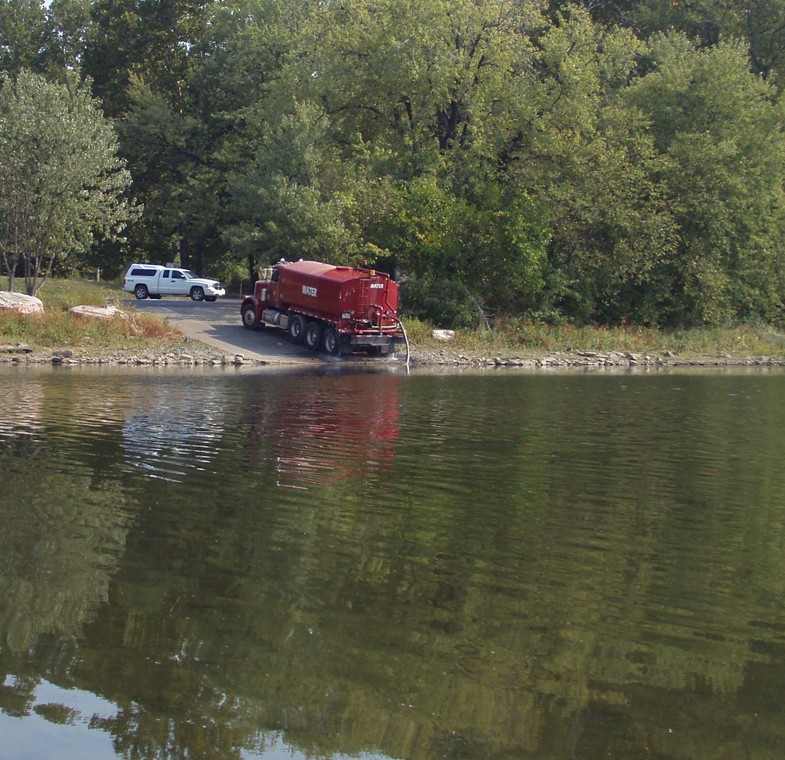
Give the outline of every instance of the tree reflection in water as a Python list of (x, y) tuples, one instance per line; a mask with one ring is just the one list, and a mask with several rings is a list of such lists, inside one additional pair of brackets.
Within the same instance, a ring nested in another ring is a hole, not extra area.
[[(415, 759), (438, 757), (765, 757), (785, 740), (779, 709), (785, 666), (781, 593), (785, 576), (785, 511), (781, 429), (785, 414), (785, 378), (478, 377), (336, 376), (169, 377), (113, 384), (100, 429), (55, 408), (56, 392), (44, 382), (38, 422), (0, 436), (3, 487), (0, 499), (1, 668), (7, 675), (0, 699), (5, 716), (36, 716), (68, 726), (81, 720), (66, 699), (43, 706), (35, 691), (43, 681), (99, 695), (114, 707), (89, 722), (113, 737), (115, 753), (127, 757), (273, 757), (282, 746), (310, 757), (365, 754)], [(155, 437), (179, 474), (174, 483), (137, 466), (142, 417), (174, 393), (208, 398), (210, 437), (170, 435), (176, 414)], [(83, 391), (75, 381), (58, 393)]]

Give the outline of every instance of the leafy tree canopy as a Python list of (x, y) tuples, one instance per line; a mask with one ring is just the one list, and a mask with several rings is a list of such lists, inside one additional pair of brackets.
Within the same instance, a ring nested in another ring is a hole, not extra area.
[(129, 224), (125, 249), (95, 248), (75, 259), (118, 272), (129, 258), (174, 261), (230, 280), (282, 256), (318, 258), (343, 264), (361, 259), (405, 276), (404, 300), (424, 315), (451, 292), (457, 323), (487, 311), (582, 321), (702, 324), (737, 319), (784, 320), (781, 298), (785, 268), (782, 67), (785, 60), (785, 0), (707, 0), (681, 1), (629, 0), (392, 0), (313, 3), (300, 0), (52, 0), (0, 0), (0, 68), (14, 77), (25, 68), (72, 88), (79, 74), (118, 126), (119, 150), (146, 211)]
[(4, 188), (0, 198), (0, 254), (9, 276), (9, 289), (13, 291), (17, 266), (22, 265), (27, 292), (33, 296), (42, 287), (56, 259), (88, 249), (97, 238), (117, 238), (134, 211), (133, 206), (123, 197), (131, 182), (130, 174), (117, 156), (117, 142), (112, 126), (104, 119), (99, 106), (91, 97), (87, 86), (80, 86), (71, 79), (68, 86), (49, 82), (41, 76), (22, 70), (14, 80), (6, 74), (0, 82), (0, 185)]

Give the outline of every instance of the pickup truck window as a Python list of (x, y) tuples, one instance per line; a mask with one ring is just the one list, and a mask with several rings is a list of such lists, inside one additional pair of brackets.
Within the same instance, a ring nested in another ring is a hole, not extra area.
[(164, 270), (161, 276), (164, 278), (169, 278), (170, 276), (170, 270)]

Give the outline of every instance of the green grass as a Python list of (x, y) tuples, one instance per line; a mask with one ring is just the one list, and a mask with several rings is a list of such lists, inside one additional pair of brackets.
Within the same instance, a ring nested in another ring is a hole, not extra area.
[(0, 313), (0, 344), (13, 345), (25, 343), (36, 349), (68, 348), (86, 350), (94, 349), (111, 350), (141, 350), (180, 340), (181, 334), (165, 322), (151, 316), (139, 314), (134, 310), (110, 319), (87, 318), (69, 313), (68, 308), (78, 305), (90, 305), (95, 306), (118, 305), (123, 292), (118, 284), (56, 279), (48, 281), (38, 296), (43, 302), (45, 311), (44, 315), (22, 315), (8, 312)]
[(44, 304), (45, 309), (65, 309), (78, 305), (104, 306), (108, 303), (118, 302), (124, 295), (121, 284), (116, 282), (98, 282), (87, 280), (61, 279), (49, 279), (38, 295)]
[(456, 339), (446, 344), (431, 338), (432, 325), (416, 320), (409, 320), (405, 322), (410, 341), (417, 346), (434, 349), (445, 349), (470, 355), (522, 355), (548, 352), (591, 351), (599, 353), (612, 351), (651, 354), (669, 351), (675, 354), (720, 357), (758, 356), (785, 357), (785, 334), (765, 325), (666, 331), (654, 328), (624, 327), (580, 327), (569, 325), (546, 325), (513, 319), (498, 322), (494, 331), (482, 330), (456, 331)]

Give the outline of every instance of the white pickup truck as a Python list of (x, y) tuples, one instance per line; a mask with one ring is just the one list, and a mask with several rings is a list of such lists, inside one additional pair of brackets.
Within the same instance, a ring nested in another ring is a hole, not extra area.
[(149, 297), (155, 299), (165, 295), (189, 296), (193, 301), (215, 301), (218, 296), (225, 296), (225, 291), (221, 283), (215, 280), (195, 277), (189, 270), (148, 264), (131, 264), (124, 278), (123, 289), (134, 294), (137, 299), (144, 299)]

